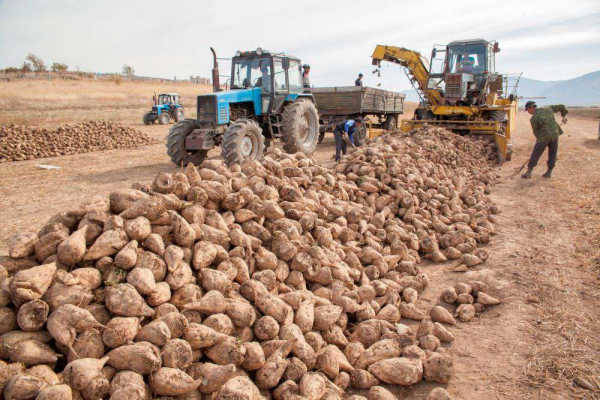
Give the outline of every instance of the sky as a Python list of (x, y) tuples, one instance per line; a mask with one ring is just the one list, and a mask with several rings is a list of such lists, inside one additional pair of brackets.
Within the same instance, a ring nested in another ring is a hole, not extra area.
[[(0, 68), (21, 65), (28, 53), (35, 53), (49, 65), (53, 62), (64, 62), (73, 70), (96, 72), (119, 72), (124, 64), (133, 66), (137, 75), (187, 79), (190, 75), (210, 77), (212, 65), (211, 45), (220, 57), (229, 58), (238, 50), (266, 49), (296, 55), (311, 66), (311, 83), (315, 86), (337, 86), (352, 85), (358, 73), (363, 72), (366, 86), (378, 86), (391, 90), (409, 90), (410, 84), (400, 66), (384, 63), (380, 77), (373, 75), (370, 55), (377, 44), (394, 45), (416, 50), (428, 57), (434, 44), (442, 45), (458, 39), (481, 38), (498, 41), (501, 49), (496, 58), (497, 70), (502, 73), (522, 73), (525, 77), (541, 80), (560, 80), (573, 78), (600, 69), (600, 0), (576, 0), (572, 2), (548, 0), (506, 1), (499, 2), (462, 0), (458, 2), (419, 0), (336, 1), (240, 0), (215, 1), (93, 0), (0, 0)], [(228, 74), (230, 63), (222, 60), (220, 67), (222, 74)]]

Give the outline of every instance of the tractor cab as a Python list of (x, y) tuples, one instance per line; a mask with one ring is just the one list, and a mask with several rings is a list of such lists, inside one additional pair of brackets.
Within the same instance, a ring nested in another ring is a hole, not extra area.
[(159, 94), (158, 97), (154, 94), (154, 101), (155, 105), (167, 106), (174, 105), (179, 105), (180, 103), (179, 95), (174, 93), (162, 93), (164, 94)]
[[(441, 85), (445, 104), (458, 106), (469, 105), (478, 105), (485, 104), (487, 95), (491, 92), (495, 92), (502, 89), (502, 77), (495, 70), (495, 54), (500, 51), (497, 42), (480, 39), (455, 41), (445, 46), (435, 46), (433, 50), (430, 65), (430, 77), (436, 81), (434, 85)], [(444, 53), (441, 71), (434, 71), (434, 62), (438, 53)]]
[(288, 56), (283, 53), (274, 53), (258, 48), (257, 50), (244, 52), (238, 51), (232, 60), (231, 85), (232, 90), (253, 90), (256, 100), (260, 100), (260, 106), (257, 115), (266, 116), (279, 114), (286, 100), (294, 100), (303, 90), (301, 78), (301, 61), (293, 56)]

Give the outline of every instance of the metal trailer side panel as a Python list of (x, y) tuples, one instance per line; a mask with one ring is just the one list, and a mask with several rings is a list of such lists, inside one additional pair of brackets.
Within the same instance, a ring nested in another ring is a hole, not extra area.
[(327, 115), (377, 114), (398, 113), (403, 113), (403, 104), (404, 94), (392, 92), (374, 88), (362, 87), (329, 87), (327, 88), (314, 88), (310, 90), (315, 99), (320, 115)]

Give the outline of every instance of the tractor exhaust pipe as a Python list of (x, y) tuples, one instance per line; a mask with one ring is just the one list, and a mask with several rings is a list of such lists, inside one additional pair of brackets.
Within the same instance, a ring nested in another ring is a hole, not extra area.
[(212, 51), (214, 61), (214, 65), (212, 71), (213, 92), (219, 92), (220, 90), (219, 73), (217, 57), (215, 50), (211, 47), (210, 46), (211, 53)]

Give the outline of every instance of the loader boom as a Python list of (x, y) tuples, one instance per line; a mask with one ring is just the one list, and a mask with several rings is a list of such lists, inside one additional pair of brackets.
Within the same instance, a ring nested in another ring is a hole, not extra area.
[(442, 99), (439, 89), (434, 87), (429, 87), (430, 77), (427, 67), (420, 53), (415, 51), (400, 47), (377, 45), (372, 56), (375, 64), (379, 65), (380, 61), (387, 61), (395, 63), (407, 68), (409, 74), (412, 80), (423, 94), (425, 98), (430, 105), (435, 106), (442, 104)]

